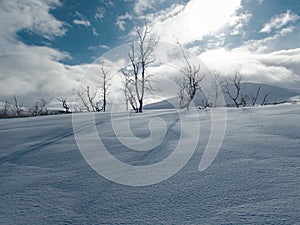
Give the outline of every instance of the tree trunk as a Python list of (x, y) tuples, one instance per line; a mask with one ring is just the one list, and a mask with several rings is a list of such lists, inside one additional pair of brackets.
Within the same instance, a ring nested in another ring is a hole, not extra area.
[(106, 86), (104, 89), (103, 103), (103, 112), (107, 111), (106, 110)]
[(141, 113), (142, 113), (143, 107), (143, 101), (141, 98), (139, 101), (139, 105), (138, 112)]

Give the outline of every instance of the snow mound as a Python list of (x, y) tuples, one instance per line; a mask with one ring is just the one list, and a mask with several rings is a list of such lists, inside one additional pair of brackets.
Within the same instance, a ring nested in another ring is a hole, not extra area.
[[(299, 174), (300, 162), (300, 107), (296, 104), (241, 109), (231, 108), (227, 110), (227, 129), (221, 150), (210, 167), (201, 173), (198, 168), (210, 131), (210, 110), (204, 110), (189, 116), (188, 126), (193, 126), (193, 119), (198, 118), (200, 122), (200, 140), (196, 150), (187, 164), (174, 176), (155, 185), (136, 187), (121, 185), (108, 180), (96, 173), (86, 162), (82, 156), (75, 141), (71, 115), (66, 115), (0, 120), (0, 224), (176, 224), (297, 224), (300, 220), (300, 194), (299, 190), (300, 178)], [(134, 151), (126, 148), (116, 139), (111, 125), (109, 113), (95, 113), (95, 123), (100, 136), (113, 155), (118, 159), (136, 166), (143, 165), (152, 165), (167, 157), (173, 150), (177, 143), (181, 126), (175, 110), (149, 110), (142, 114), (132, 114), (132, 131), (139, 138), (149, 137), (149, 119), (159, 117), (165, 121), (167, 129), (163, 142), (152, 151)], [(113, 115), (121, 121), (125, 116), (121, 113)], [(90, 114), (80, 114), (83, 123)], [(84, 133), (90, 128), (88, 126), (80, 131)], [(108, 163), (104, 157), (102, 163)]]

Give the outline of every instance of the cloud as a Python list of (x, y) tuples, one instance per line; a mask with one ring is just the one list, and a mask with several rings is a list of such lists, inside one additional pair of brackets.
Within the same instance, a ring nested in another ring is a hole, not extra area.
[(289, 33), (293, 33), (295, 31), (295, 27), (293, 26), (289, 26), (287, 27), (282, 29), (279, 33), (280, 36), (285, 36), (289, 34)]
[(97, 10), (95, 16), (94, 16), (96, 20), (101, 21), (102, 21), (102, 20), (104, 17), (106, 12), (105, 8), (101, 7), (97, 7)]
[(99, 48), (104, 49), (108, 49), (110, 48), (106, 45), (99, 45)]
[(178, 12), (178, 8), (174, 8), (178, 13), (169, 12), (169, 16), (165, 16), (165, 18), (159, 21), (155, 22), (153, 30), (163, 41), (175, 42), (175, 36), (180, 42), (184, 43), (188, 43), (192, 42), (196, 40), (201, 40), (203, 36), (216, 32), (218, 29), (232, 20), (232, 17), (237, 9), (240, 8), (240, 0), (225, 1), (213, 0), (208, 1), (200, 0), (190, 0), (184, 9)]
[(125, 30), (126, 20), (131, 20), (133, 18), (132, 15), (131, 15), (128, 13), (125, 14), (117, 17), (116, 25), (118, 26), (120, 30), (124, 31)]
[(231, 49), (220, 48), (206, 51), (200, 55), (200, 57), (210, 70), (215, 70), (222, 73), (223, 75), (228, 76), (232, 75), (233, 69), (237, 67), (241, 68), (242, 72), (248, 81), (254, 82), (258, 82), (277, 85), (287, 87), (294, 87), (299, 86), (300, 78), (300, 48), (276, 51), (268, 53), (251, 51), (246, 44), (237, 48)]
[(145, 11), (150, 10), (148, 9), (153, 9), (155, 12), (155, 6), (159, 5), (164, 2), (166, 1), (164, 0), (137, 0), (135, 3), (134, 7), (134, 11), (137, 15), (141, 15), (145, 13)]
[(8, 42), (17, 39), (16, 34), (18, 31), (25, 30), (35, 33), (44, 37), (44, 38), (51, 39), (58, 36), (63, 36), (67, 31), (63, 22), (58, 20), (49, 13), (49, 10), (60, 6), (61, 4), (59, 0), (17, 0), (13, 1), (1, 1), (0, 4), (1, 5), (0, 10), (0, 43), (4, 44)]
[(238, 15), (236, 15), (232, 17), (231, 21), (229, 21), (229, 25), (233, 27), (232, 32), (231, 30), (231, 35), (237, 35), (242, 34), (240, 35), (245, 35), (245, 32), (243, 31), (243, 27), (248, 23), (252, 15), (251, 13), (246, 13), (242, 14), (237, 16)]
[(76, 11), (76, 16), (80, 18), (81, 19), (74, 19), (73, 22), (74, 24), (83, 26), (88, 27), (92, 26), (91, 25), (90, 21), (85, 18), (80, 12)]
[(260, 33), (270, 33), (273, 31), (279, 30), (280, 29), (291, 23), (296, 22), (300, 17), (296, 14), (293, 13), (289, 10), (286, 11), (288, 12), (272, 17), (271, 20), (267, 23), (266, 23), (260, 31)]
[(101, 44), (102, 45), (92, 46), (91, 46), (87, 49), (92, 50), (97, 50), (102, 49), (106, 50), (110, 49), (109, 46)]
[[(299, 32), (295, 32), (296, 27), (292, 26), (288, 26), (275, 33), (274, 35), (270, 35), (265, 38), (256, 40), (257, 39), (252, 39), (244, 42), (243, 46), (247, 46), (247, 48), (257, 52), (270, 52), (280, 50), (283, 48), (290, 49), (297, 48), (295, 47), (300, 47), (298, 44), (298, 40)], [(286, 41), (286, 36), (288, 36), (289, 34), (289, 41)]]
[(69, 57), (66, 53), (62, 53), (54, 49), (48, 47), (34, 46), (28, 46), (23, 44), (19, 44), (14, 47), (14, 51), (8, 54), (2, 54), (0, 64), (1, 68), (0, 79), (1, 79), (0, 86), (0, 96), (9, 96), (13, 94), (24, 95), (35, 93), (39, 93), (41, 95), (45, 95), (49, 96), (70, 93), (77, 82), (78, 76), (73, 74), (76, 74), (72, 67), (67, 67), (58, 61), (62, 59)]
[(93, 28), (92, 26), (92, 32), (94, 36), (99, 36), (99, 34), (94, 26)]
[(100, 0), (101, 3), (105, 5), (105, 7), (109, 8), (110, 7), (115, 7), (115, 4), (113, 0)]
[(82, 25), (86, 27), (92, 26), (91, 25), (90, 21), (89, 21), (85, 19), (77, 20), (79, 19), (75, 19), (74, 18), (73, 23), (77, 25)]
[(62, 36), (66, 34), (65, 24), (61, 21), (57, 20), (49, 11), (62, 5), (58, 0), (29, 0), (25, 1), (21, 0), (17, 1), (1, 1), (0, 14), (1, 23), (0, 28), (1, 35), (0, 36), (0, 95), (4, 100), (9, 99), (12, 94), (16, 94), (21, 97), (23, 102), (33, 103), (38, 98), (43, 96), (52, 97), (56, 97), (59, 95), (68, 95), (72, 93), (72, 89), (78, 82), (80, 75), (78, 68), (67, 66), (61, 63), (60, 61), (69, 57), (68, 53), (63, 52), (46, 46), (41, 46), (27, 45), (19, 41), (17, 33), (23, 30), (33, 32), (45, 38), (52, 39), (56, 37)]

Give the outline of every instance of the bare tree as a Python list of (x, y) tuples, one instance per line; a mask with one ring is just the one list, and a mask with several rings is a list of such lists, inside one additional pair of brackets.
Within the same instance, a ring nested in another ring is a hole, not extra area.
[(213, 78), (210, 85), (211, 85), (208, 91), (209, 99), (210, 100), (209, 105), (212, 107), (216, 107), (221, 105), (220, 100), (220, 96), (222, 96), (222, 88), (221, 88), (225, 80), (221, 79), (221, 74), (217, 72), (213, 72), (212, 74)]
[(91, 93), (90, 88), (88, 85), (86, 89), (86, 93), (88, 100), (88, 101), (91, 107), (93, 112), (96, 111), (96, 104), (95, 106), (94, 100), (97, 94), (97, 89), (96, 92), (95, 90), (93, 94)]
[(267, 105), (268, 103), (267, 99), (268, 97), (271, 93), (272, 92), (267, 92), (269, 93), (266, 93), (261, 103), (261, 106)]
[(239, 105), (244, 107), (247, 106), (249, 101), (250, 101), (251, 98), (252, 97), (247, 94), (245, 94), (241, 93), (240, 102), (239, 100)]
[(98, 88), (96, 88), (93, 90), (91, 90), (90, 86), (88, 86), (83, 90), (81, 90), (77, 91), (77, 95), (83, 104), (86, 110), (86, 111), (91, 112), (102, 111), (102, 108), (100, 108), (100, 102), (95, 100), (98, 94)]
[[(242, 96), (242, 91), (241, 93), (242, 84), (242, 80), (243, 78), (241, 74), (240, 69), (235, 69), (233, 78), (230, 78), (225, 81), (225, 86), (224, 84), (223, 92), (228, 95), (230, 99), (234, 102), (235, 106), (239, 109), (240, 105), (244, 104), (245, 97), (244, 99)], [(234, 90), (230, 90), (230, 84), (234, 84), (233, 85)]]
[(46, 106), (47, 106), (47, 105), (50, 101), (50, 99), (43, 98), (39, 99), (39, 100), (35, 102), (34, 106), (29, 110), (30, 116), (35, 116), (48, 115), (48, 110)]
[(38, 101), (40, 105), (41, 111), (41, 115), (46, 115), (48, 114), (48, 110), (46, 106), (47, 106), (47, 105), (50, 101), (50, 99), (42, 98), (38, 100)]
[(22, 106), (23, 108), (23, 103), (21, 104), (18, 103), (18, 100), (16, 95), (13, 95), (12, 97), (14, 101), (14, 104), (12, 108), (14, 112), (15, 114), (16, 112), (17, 117), (21, 117), (21, 115), (23, 111)]
[(5, 101), (4, 114), (5, 117), (8, 117), (9, 115), (9, 111), (11, 108), (11, 106), (8, 101)]
[(63, 108), (65, 109), (65, 113), (70, 113), (69, 108), (67, 104), (66, 98), (57, 98), (57, 100), (63, 104)]
[(136, 111), (137, 111), (138, 107), (138, 105), (135, 97), (136, 95), (134, 91), (134, 81), (135, 80), (131, 79), (130, 75), (127, 70), (122, 70), (123, 87), (123, 91), (125, 100), (126, 110), (127, 112), (129, 109), (129, 104), (133, 110)]
[(7, 101), (5, 101), (4, 106), (3, 112), (0, 116), (0, 117), (5, 118), (7, 118), (11, 116), (12, 108), (11, 104)]
[(187, 100), (186, 97), (186, 91), (185, 93), (186, 85), (186, 80), (183, 76), (183, 78), (179, 78), (176, 82), (179, 88), (179, 90), (177, 94), (179, 98), (179, 105), (180, 109), (182, 109), (184, 105), (186, 100)]
[(75, 113), (79, 113), (83, 112), (83, 110), (80, 105), (74, 104), (73, 103), (73, 107), (71, 108), (73, 108), (72, 113), (75, 112)]
[(178, 98), (179, 96), (179, 103), (180, 109), (184, 109), (185, 108), (189, 109), (190, 104), (193, 100), (195, 96), (197, 91), (200, 90), (200, 82), (204, 79), (204, 75), (200, 75), (200, 65), (197, 65), (191, 64), (186, 55), (180, 43), (178, 42), (179, 47), (183, 56), (184, 64), (183, 68), (181, 68), (182, 77), (177, 80), (177, 84), (179, 87)]
[(106, 111), (107, 103), (108, 92), (109, 88), (111, 85), (111, 77), (109, 73), (110, 73), (110, 69), (108, 65), (107, 65), (103, 62), (100, 63), (101, 68), (100, 79), (100, 86), (99, 86), (101, 90), (102, 100), (102, 106), (100, 111)]
[(135, 91), (136, 98), (139, 105), (136, 109), (136, 112), (142, 113), (143, 109), (143, 102), (146, 90), (150, 90), (152, 89), (149, 78), (150, 77), (147, 73), (147, 69), (149, 65), (155, 61), (152, 55), (155, 48), (157, 44), (157, 40), (152, 36), (150, 34), (150, 30), (146, 23), (142, 31), (137, 28), (136, 31), (138, 38), (138, 42), (132, 42), (130, 46), (129, 57), (132, 69)]
[(202, 103), (200, 107), (199, 105), (199, 109), (211, 108), (212, 106), (212, 102), (211, 104), (207, 98), (203, 98), (205, 99), (202, 99)]
[(39, 104), (38, 106), (37, 102), (35, 102), (34, 106), (29, 110), (30, 116), (37, 116), (39, 111)]
[[(86, 111), (91, 112), (90, 107), (87, 101), (86, 100), (85, 95), (85, 91), (81, 90), (78, 90), (76, 93), (79, 98), (83, 104), (86, 110)], [(87, 86), (87, 90), (89, 91), (88, 87), (90, 86)]]
[(259, 95), (260, 94), (261, 86), (259, 85), (256, 91), (256, 94), (255, 95), (251, 95), (251, 96), (250, 99), (251, 97), (251, 102), (252, 106), (255, 106), (256, 103)]

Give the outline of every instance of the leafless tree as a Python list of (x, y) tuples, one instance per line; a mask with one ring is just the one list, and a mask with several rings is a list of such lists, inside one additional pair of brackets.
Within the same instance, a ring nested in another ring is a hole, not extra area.
[(46, 106), (47, 106), (47, 105), (50, 101), (50, 99), (42, 98), (38, 100), (39, 104), (40, 104), (41, 112), (42, 115), (46, 115), (48, 114), (48, 110)]
[(214, 78), (212, 86), (213, 101), (212, 105), (213, 107), (217, 107), (218, 101), (220, 95), (219, 90), (218, 81), (220, 77), (220, 75), (215, 73), (214, 75), (213, 73), (214, 77)]
[(123, 91), (125, 100), (126, 110), (127, 112), (129, 109), (129, 104), (133, 110), (136, 111), (137, 111), (138, 107), (137, 101), (135, 96), (136, 96), (134, 89), (134, 81), (135, 80), (131, 79), (130, 75), (127, 70), (122, 70), (123, 87)]
[(0, 117), (5, 118), (7, 118), (11, 116), (12, 108), (11, 104), (7, 101), (5, 101), (4, 105), (4, 109), (2, 115), (1, 113)]
[(154, 50), (157, 45), (157, 41), (154, 36), (150, 35), (150, 30), (146, 23), (143, 30), (138, 29), (137, 27), (136, 31), (138, 38), (137, 42), (132, 42), (130, 46), (130, 50), (128, 54), (129, 56), (131, 67), (131, 71), (133, 75), (134, 79), (133, 78), (135, 90), (136, 99), (139, 104), (135, 111), (141, 113), (143, 110), (143, 102), (146, 90), (151, 91), (152, 87), (149, 79), (151, 75), (147, 74), (147, 69), (151, 63), (155, 61), (152, 56)]
[(14, 101), (14, 104), (12, 108), (13, 112), (18, 116), (16, 117), (21, 117), (21, 115), (23, 111), (22, 106), (23, 108), (23, 103), (21, 104), (18, 103), (18, 100), (16, 95), (13, 95), (12, 97)]
[(82, 113), (84, 111), (81, 107), (80, 105), (74, 104), (73, 103), (72, 109), (73, 107), (72, 112), (73, 114), (73, 112), (78, 113)]
[(222, 96), (222, 88), (221, 88), (225, 80), (221, 79), (221, 73), (217, 72), (213, 72), (212, 74), (213, 78), (211, 81), (209, 90), (208, 91), (209, 98), (210, 100), (209, 105), (212, 107), (216, 107), (221, 105), (220, 100), (220, 96)]
[(99, 107), (100, 103), (96, 101), (96, 97), (98, 93), (98, 88), (94, 89), (96, 90), (91, 90), (89, 85), (83, 90), (81, 90), (77, 91), (77, 95), (83, 104), (86, 110), (86, 111), (91, 112), (101, 111), (102, 109)]
[(186, 100), (187, 100), (186, 97), (186, 91), (185, 93), (186, 85), (186, 79), (181, 77), (182, 78), (178, 78), (176, 82), (179, 88), (177, 95), (178, 95), (179, 99), (179, 105), (180, 109), (182, 109), (184, 105)]
[(47, 115), (48, 113), (47, 105), (50, 101), (50, 99), (43, 98), (39, 99), (39, 100), (35, 102), (34, 106), (29, 110), (30, 116), (36, 116)]
[[(242, 86), (242, 82), (243, 78), (240, 69), (235, 69), (233, 78), (230, 78), (226, 80), (224, 85), (223, 88), (223, 92), (228, 95), (230, 99), (234, 102), (235, 106), (239, 109), (240, 105), (245, 104), (244, 100), (246, 99), (242, 96), (242, 89), (241, 91)], [(230, 90), (230, 84), (234, 84), (233, 85), (234, 90)]]
[(266, 93), (261, 103), (261, 106), (267, 105), (268, 103), (267, 99), (268, 97), (271, 93), (272, 92), (267, 92), (269, 93)]
[(101, 92), (102, 102), (102, 106), (100, 111), (106, 111), (107, 103), (108, 92), (110, 85), (111, 87), (111, 82), (110, 69), (108, 65), (107, 65), (103, 62), (101, 62), (100, 65), (101, 66), (100, 71), (101, 69), (100, 76), (100, 87), (99, 85)]
[(251, 96), (251, 102), (252, 106), (255, 106), (256, 103), (259, 95), (260, 94), (261, 86), (259, 85), (256, 91), (256, 94)]
[(252, 97), (247, 94), (245, 94), (241, 93), (240, 102), (239, 100), (239, 105), (244, 107), (247, 106), (249, 101), (250, 101), (251, 98)]
[(11, 107), (8, 101), (5, 101), (4, 114), (6, 118), (9, 114), (9, 110), (11, 109)]
[(40, 101), (36, 101), (33, 107), (29, 110), (30, 114), (30, 116), (39, 116), (41, 115), (43, 110), (42, 111), (42, 107)]
[(57, 100), (63, 104), (63, 108), (65, 109), (65, 113), (70, 113), (69, 108), (67, 104), (66, 98), (57, 98)]
[(179, 42), (178, 43), (178, 44), (182, 54), (184, 62), (184, 66), (181, 69), (182, 76), (177, 80), (177, 84), (179, 87), (178, 95), (179, 99), (179, 105), (180, 109), (184, 109), (185, 108), (189, 109), (190, 104), (193, 100), (195, 96), (197, 91), (200, 90), (200, 82), (204, 79), (204, 75), (200, 75), (200, 65), (197, 65), (191, 64), (184, 51), (184, 50)]
[(203, 98), (205, 99), (202, 99), (202, 103), (200, 107), (198, 108), (200, 109), (211, 108), (212, 106), (212, 102), (211, 104), (207, 98)]

